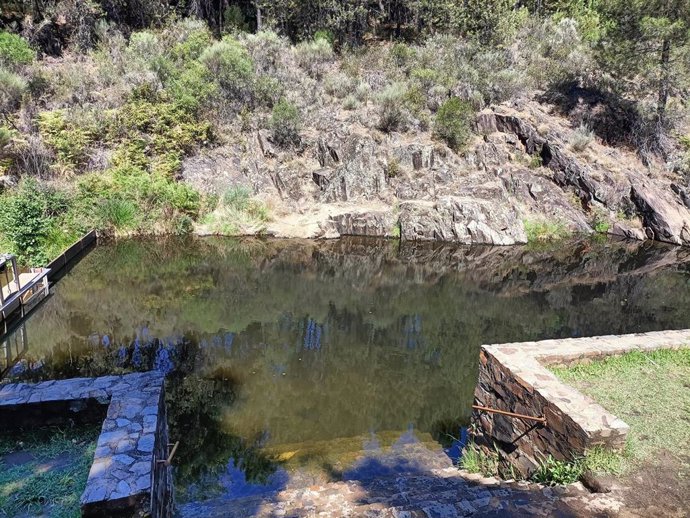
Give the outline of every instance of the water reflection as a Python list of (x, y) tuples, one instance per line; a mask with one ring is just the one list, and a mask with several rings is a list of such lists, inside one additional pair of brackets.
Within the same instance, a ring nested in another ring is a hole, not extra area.
[(166, 373), (172, 438), (181, 440), (176, 474), (180, 500), (212, 494), (255, 494), (301, 481), (305, 483), (336, 477), (366, 478), (369, 471), (439, 466), (457, 457), (476, 379), (478, 346), (483, 343), (690, 327), (690, 252), (680, 248), (624, 243), (573, 243), (561, 249), (487, 248), (411, 245), (365, 240), (314, 242), (205, 239), (185, 241), (124, 241), (98, 247), (56, 286), (54, 294), (25, 324), (30, 346), (9, 376), (30, 381), (154, 369)]

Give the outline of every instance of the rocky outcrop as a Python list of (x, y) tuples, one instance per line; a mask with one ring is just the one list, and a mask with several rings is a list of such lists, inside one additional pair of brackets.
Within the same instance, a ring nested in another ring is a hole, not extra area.
[(397, 220), (392, 211), (385, 210), (377, 211), (355, 211), (331, 215), (326, 223), (322, 227), (324, 237), (353, 236), (386, 237), (397, 237)]
[(604, 204), (612, 204), (616, 202), (615, 189), (606, 188), (606, 186), (616, 185), (614, 181), (607, 177), (605, 182), (597, 182), (592, 177), (591, 171), (577, 160), (572, 154), (565, 151), (561, 145), (541, 135), (533, 125), (518, 116), (491, 112), (479, 114), (476, 124), (478, 131), (485, 133), (498, 132), (516, 135), (523, 145), (526, 152), (533, 157), (538, 157), (542, 165), (554, 171), (553, 181), (559, 186), (572, 188), (579, 199), (588, 207), (593, 200)]
[(541, 104), (529, 101), (487, 108), (476, 117), (476, 135), (461, 153), (455, 153), (427, 132), (381, 133), (362, 119), (325, 121), (317, 130), (303, 135), (301, 148), (286, 150), (272, 144), (270, 134), (264, 130), (232, 136), (232, 143), (186, 160), (182, 177), (197, 188), (217, 194), (234, 185), (245, 186), (270, 206), (276, 218), (264, 227), (269, 234), (284, 237), (337, 237), (342, 235), (395, 236), (399, 233), (403, 240), (438, 240), (464, 243), (511, 244), (526, 242), (524, 223), (530, 221), (578, 234), (605, 232), (633, 239), (650, 239), (690, 245), (690, 196), (682, 181), (658, 167), (646, 177), (637, 172), (644, 167), (631, 151), (591, 142), (586, 149), (575, 150), (570, 143), (575, 128)]
[(685, 206), (681, 204), (668, 192), (663, 191), (644, 178), (637, 177), (632, 181), (631, 192), (631, 197), (642, 215), (646, 236), (651, 239), (682, 245), (690, 245), (690, 212)]
[[(322, 186), (323, 192), (321, 199), (325, 202), (347, 201), (355, 198), (362, 198), (369, 199), (376, 198), (386, 186), (385, 164), (378, 155), (378, 146), (371, 137), (353, 136), (346, 141), (343, 151), (342, 163), (329, 178), (321, 177), (318, 184)], [(333, 148), (324, 145), (328, 152), (323, 152), (324, 158), (339, 155), (331, 153)]]
[(399, 217), (401, 238), (405, 240), (430, 240), (447, 241), (468, 244), (474, 243), (500, 245), (509, 245), (528, 242), (524, 226), (518, 214), (510, 204), (465, 197), (444, 197), (435, 202), (411, 201), (401, 204)]

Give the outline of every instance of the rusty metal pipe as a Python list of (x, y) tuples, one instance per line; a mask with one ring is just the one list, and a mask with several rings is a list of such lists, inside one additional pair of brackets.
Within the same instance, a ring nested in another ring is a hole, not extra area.
[(163, 459), (159, 460), (156, 461), (157, 464), (165, 464), (166, 466), (170, 466), (173, 458), (177, 450), (179, 445), (179, 441), (173, 444), (168, 444), (168, 447), (173, 446), (172, 450), (171, 450), (167, 459)]
[(535, 421), (546, 425), (546, 418), (543, 416), (538, 417), (525, 415), (501, 410), (483, 406), (477, 405), (472, 405), (472, 408), (475, 410), (486, 412), (499, 414), (526, 420)]

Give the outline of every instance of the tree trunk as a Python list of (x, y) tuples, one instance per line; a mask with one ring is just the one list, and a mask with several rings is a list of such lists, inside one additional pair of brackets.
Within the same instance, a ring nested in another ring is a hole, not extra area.
[(666, 107), (669, 94), (670, 84), (670, 40), (666, 37), (662, 43), (662, 48), (660, 58), (660, 68), (661, 68), (659, 89), (658, 93), (657, 112), (658, 121), (661, 127), (665, 125)]
[(255, 0), (256, 16), (257, 32), (260, 32), (262, 29), (262, 17), (261, 8), (259, 3), (258, 0)]

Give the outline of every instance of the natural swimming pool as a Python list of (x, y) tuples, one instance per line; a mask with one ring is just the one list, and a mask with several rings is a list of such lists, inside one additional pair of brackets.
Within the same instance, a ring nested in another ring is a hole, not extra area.
[(98, 246), (55, 286), (53, 295), (33, 314), (13, 340), (24, 339), (28, 347), (24, 359), (11, 370), (11, 379), (31, 381), (155, 369), (168, 372), (167, 398), (172, 439), (182, 441), (175, 464), (179, 500), (219, 493), (239, 496), (263, 491), (284, 483), (282, 477), (295, 473), (307, 480), (346, 475), (367, 452), (415, 443), (435, 452), (452, 445), (469, 418), (476, 376), (479, 344), (690, 327), (690, 251), (656, 244), (578, 241), (548, 249), (529, 247), (491, 248), (404, 244), (391, 241), (356, 239), (321, 241), (238, 240), (209, 238), (179, 240), (125, 240)]

